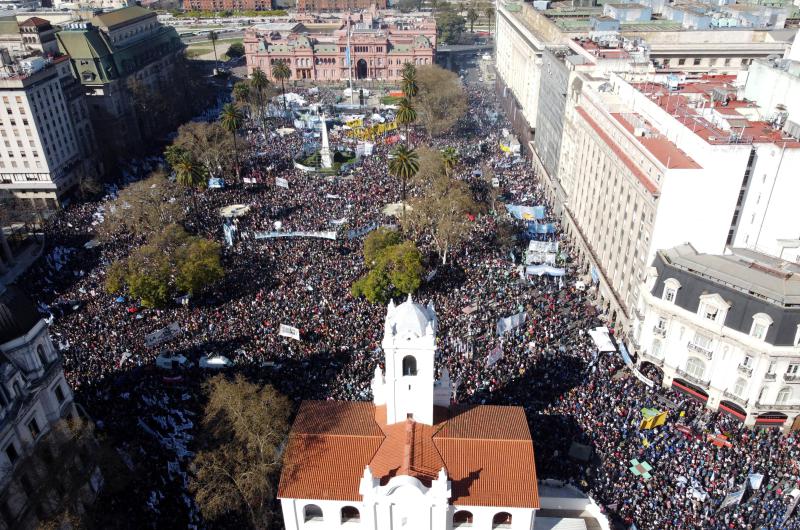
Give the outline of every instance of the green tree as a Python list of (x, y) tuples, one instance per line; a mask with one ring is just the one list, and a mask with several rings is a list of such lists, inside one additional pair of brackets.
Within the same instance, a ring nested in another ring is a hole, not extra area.
[(291, 77), (291, 70), (284, 60), (278, 60), (272, 67), (272, 77), (281, 81), (281, 89), (284, 109), (284, 113), (286, 112), (287, 108), (285, 93), (285, 81)]
[(402, 70), (401, 87), (405, 98), (410, 99), (414, 98), (418, 92), (418, 88), (416, 78), (416, 66), (409, 62), (404, 63)]
[(238, 104), (243, 105), (249, 105), (251, 102), (251, 97), (252, 95), (250, 85), (247, 80), (243, 80), (236, 83), (233, 88), (233, 93), (234, 99)]
[(449, 3), (444, 3), (436, 12), (435, 17), (437, 25), (437, 35), (440, 43), (445, 44), (457, 44), (465, 30), (466, 25), (466, 21), (464, 17), (457, 13)]
[(411, 124), (416, 121), (417, 117), (416, 111), (409, 99), (405, 97), (399, 101), (396, 116), (396, 122), (402, 126), (404, 126), (406, 131), (406, 144), (410, 146), (410, 140), (409, 129)]
[(187, 233), (178, 225), (166, 225), (162, 230), (151, 235), (147, 243), (138, 248), (125, 260), (112, 263), (107, 272), (105, 286), (108, 292), (116, 294), (122, 292), (125, 287), (133, 298), (138, 298), (145, 307), (165, 307), (178, 294), (187, 293), (195, 295), (221, 279), (225, 274), (220, 262), (220, 246), (216, 243)]
[(414, 150), (402, 145), (393, 150), (392, 157), (389, 162), (388, 167), (390, 174), (401, 181), (401, 188), (402, 208), (403, 218), (405, 218), (407, 181), (415, 175), (419, 168), (418, 157)]
[[(181, 161), (185, 153), (202, 165), (207, 176), (211, 178), (222, 177), (228, 172), (234, 169), (234, 158), (235, 146), (229, 133), (220, 122), (212, 122), (192, 121), (181, 126), (172, 144), (165, 153), (165, 158), (174, 167)], [(168, 152), (174, 147), (178, 148), (175, 153)]]
[(458, 162), (458, 153), (456, 149), (450, 146), (443, 148), (441, 154), (446, 174), (449, 177), (452, 171)]
[(442, 176), (446, 174), (446, 170), (441, 151), (433, 149), (426, 145), (422, 145), (415, 148), (419, 161), (419, 167), (417, 172), (411, 182), (416, 186), (423, 189), (427, 189), (430, 185)]
[(240, 179), (240, 166), (237, 139), (237, 132), (242, 127), (244, 120), (244, 115), (237, 105), (233, 103), (229, 103), (223, 106), (220, 118), (221, 123), (224, 129), (232, 134), (236, 164), (236, 177), (238, 182)]
[(469, 22), (470, 26), (470, 32), (474, 34), (474, 23), (478, 20), (479, 16), (478, 12), (475, 6), (470, 6), (467, 11), (467, 15), (466, 17)]
[(396, 5), (397, 9), (402, 13), (408, 13), (414, 10), (419, 4), (421, 0), (399, 0)]
[(276, 517), (271, 508), (276, 494), (276, 482), (280, 466), (282, 446), (288, 431), (291, 402), (270, 386), (259, 386), (247, 381), (240, 375), (230, 381), (221, 374), (210, 379), (203, 387), (208, 398), (202, 420), (203, 427), (199, 441), (199, 449), (193, 462), (196, 470), (189, 485), (203, 516), (212, 522), (228, 516), (247, 518), (252, 528), (269, 528)]
[(384, 233), (376, 237), (371, 243), (372, 248), (368, 250), (366, 238), (364, 249), (365, 262), (369, 270), (353, 284), (351, 291), (354, 297), (363, 296), (373, 303), (386, 303), (390, 297), (400, 294), (409, 294), (415, 292), (421, 284), (423, 269), (420, 252), (412, 241), (388, 244), (400, 238), (394, 238)]
[(381, 227), (367, 234), (364, 240), (363, 247), (363, 254), (365, 263), (370, 266), (376, 262), (380, 254), (384, 252), (389, 247), (399, 244), (402, 240), (399, 233), (395, 230), (385, 227)]
[(483, 12), (484, 16), (488, 19), (490, 32), (491, 32), (493, 26), (495, 15), (495, 9), (492, 3), (488, 3), (484, 6), (484, 10)]
[(457, 75), (436, 65), (421, 66), (417, 71), (417, 81), (420, 91), (413, 101), (416, 107), (419, 123), (424, 126), (429, 135), (435, 136), (448, 132), (467, 111), (466, 96), (460, 80)]
[(229, 47), (226, 53), (229, 58), (236, 58), (244, 56), (245, 52), (244, 48), (243, 43), (239, 42), (233, 42)]

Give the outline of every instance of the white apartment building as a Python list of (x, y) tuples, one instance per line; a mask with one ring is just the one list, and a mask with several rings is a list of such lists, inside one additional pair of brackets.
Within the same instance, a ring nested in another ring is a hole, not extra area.
[(54, 59), (38, 57), (20, 60), (0, 74), (0, 168), (0, 189), (9, 190), (19, 197), (52, 206), (80, 181), (82, 174), (87, 170), (86, 159), (81, 156), (81, 141), (86, 145), (89, 131), (81, 130), (81, 138), (70, 113), (70, 102), (62, 87), (61, 78), (71, 78), (68, 57), (62, 56)]
[(686, 244), (658, 252), (648, 273), (639, 300), (630, 341), (639, 352), (637, 363), (641, 367), (651, 364), (663, 377), (662, 386), (671, 386), (714, 410), (719, 410), (749, 425), (770, 426), (797, 429), (800, 425), (800, 265), (743, 249), (735, 249), (726, 255), (698, 253), (691, 245)]

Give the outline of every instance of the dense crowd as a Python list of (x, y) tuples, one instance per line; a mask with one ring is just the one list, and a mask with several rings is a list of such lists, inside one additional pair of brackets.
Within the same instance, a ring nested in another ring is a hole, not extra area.
[[(370, 400), (369, 381), (381, 357), (384, 308), (350, 296), (351, 283), (364, 272), (360, 238), (346, 238), (346, 231), (395, 222), (382, 209), (399, 199), (399, 183), (387, 173), (388, 144), (378, 141), (372, 154), (343, 176), (326, 177), (295, 170), (291, 158), (309, 139), (300, 131), (285, 135), (253, 128), (247, 132), (249, 154), (242, 173), (253, 181), (198, 193), (185, 225), (188, 230), (223, 242), (221, 208), (238, 203), (249, 207), (248, 213), (236, 219), (238, 235), (232, 246), (224, 246), (225, 279), (201, 298), (162, 310), (142, 309), (135, 301), (106, 294), (103, 286), (107, 265), (126, 256), (139, 241), (124, 234), (96, 246), (87, 245), (111, 198), (66, 208), (47, 223), (48, 257), (32, 269), (21, 284), (53, 315), (52, 334), (63, 353), (65, 372), (83, 406), (115, 443), (135, 476), (125, 498), (113, 499), (108, 509), (138, 528), (203, 525), (185, 486), (203, 373), (197, 368), (182, 371), (179, 378), (153, 367), (158, 354), (182, 354), (196, 362), (201, 355), (224, 354), (241, 370), (276, 386), (296, 401), (304, 398)], [(520, 265), (527, 241), (522, 237), (509, 247), (501, 242), (498, 225), (511, 222), (505, 212), (476, 215), (468, 240), (455, 249), (448, 265), (442, 266), (423, 241), (428, 271), (434, 272), (414, 297), (434, 303), (440, 320), (438, 369), (446, 367), (456, 385), (458, 401), (524, 405), (536, 448), (538, 476), (564, 479), (590, 493), (615, 521), (640, 528), (800, 528), (797, 515), (784, 522), (785, 494), (798, 486), (799, 439), (773, 431), (750, 430), (667, 389), (649, 388), (630, 376), (615, 354), (598, 354), (586, 330), (604, 323), (593, 301), (591, 282), (575, 263), (571, 243), (560, 232), (538, 237), (558, 241), (563, 278), (521, 276)], [(453, 174), (476, 189), (490, 167), (508, 204), (548, 205), (527, 162), (499, 150), (501, 130), (508, 126), (488, 89), (467, 85), (471, 111), (449, 134), (429, 141), (421, 131), (412, 131), (413, 142), (456, 147), (460, 161)], [(338, 231), (338, 240), (311, 238), (257, 239), (254, 234), (276, 228), (291, 231)], [(720, 509), (721, 500), (755, 472), (766, 476), (759, 489), (747, 492), (740, 504)], [(662, 407), (673, 404), (666, 425), (646, 432), (638, 428), (643, 407)], [(146, 348), (145, 335), (176, 322), (182, 334), (161, 346)], [(525, 324), (497, 337), (496, 320), (525, 311)], [(629, 469), (632, 458), (652, 464), (651, 480), (636, 477)], [(572, 442), (593, 448), (588, 463), (567, 456)], [(701, 436), (709, 432), (728, 434), (732, 447), (718, 447)], [(128, 170), (131, 179), (144, 176), (159, 160), (146, 160)], [(277, 334), (280, 323), (300, 328), (301, 342)], [(355, 146), (341, 131), (333, 131), (331, 144)], [(273, 185), (276, 175), (289, 181), (289, 189)], [(695, 436), (676, 430), (677, 424), (688, 426)], [(548, 207), (547, 221), (559, 225)]]

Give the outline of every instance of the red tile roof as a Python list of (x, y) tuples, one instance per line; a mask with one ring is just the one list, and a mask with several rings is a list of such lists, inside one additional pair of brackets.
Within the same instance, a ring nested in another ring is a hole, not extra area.
[(589, 115), (582, 107), (576, 107), (577, 111), (586, 122), (594, 129), (596, 133), (607, 145), (647, 190), (650, 193), (656, 197), (659, 193), (658, 188), (635, 164), (621, 149)]
[(51, 24), (48, 20), (38, 17), (32, 17), (27, 19), (18, 25), (25, 27), (30, 26), (46, 26)]
[[(656, 136), (635, 136), (636, 140), (644, 147), (668, 169), (701, 169), (701, 166), (674, 144), (658, 133)], [(625, 119), (624, 115), (617, 113), (610, 114), (627, 130), (632, 133), (634, 132), (634, 126)]]
[[(278, 494), (280, 498), (360, 501), (358, 490), (365, 466), (369, 465), (373, 475), (385, 484), (395, 475), (411, 475), (429, 486), (441, 468), (445, 468), (452, 483), (452, 503), (465, 505), (539, 508), (539, 503), (533, 446), (524, 411), (521, 407), (473, 406), (454, 408), (432, 426), (410, 420), (387, 426), (385, 407), (375, 407), (369, 402), (303, 402), (294, 423), (286, 450)], [(439, 415), (447, 409), (436, 410)]]

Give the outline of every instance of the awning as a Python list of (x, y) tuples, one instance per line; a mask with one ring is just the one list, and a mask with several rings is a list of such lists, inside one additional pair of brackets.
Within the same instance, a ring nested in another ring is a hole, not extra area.
[(730, 401), (724, 400), (720, 401), (719, 410), (742, 421), (744, 421), (746, 417), (746, 411), (740, 406)]
[(763, 426), (782, 426), (789, 417), (785, 414), (777, 412), (768, 412), (759, 415), (756, 419), (755, 424)]
[(681, 379), (674, 379), (672, 382), (672, 386), (679, 390), (704, 403), (708, 401), (708, 394), (701, 389)]

